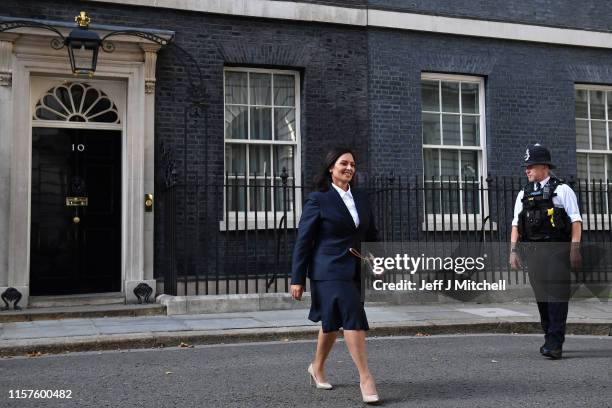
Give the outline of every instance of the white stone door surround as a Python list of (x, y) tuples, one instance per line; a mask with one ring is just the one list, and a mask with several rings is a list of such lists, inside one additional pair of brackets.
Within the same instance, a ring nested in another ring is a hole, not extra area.
[[(88, 78), (75, 78), (71, 73), (66, 49), (56, 50), (50, 47), (51, 36), (48, 32), (32, 29), (22, 29), (18, 34), (0, 33), (0, 294), (8, 287), (15, 287), (24, 295), (19, 304), (23, 307), (28, 305), (29, 289), (31, 159), (32, 109), (36, 102), (32, 84), (42, 78), (53, 78), (59, 82), (75, 80), (87, 82)], [(121, 263), (122, 291), (129, 303), (136, 300), (133, 290), (138, 283), (145, 282), (155, 290), (153, 275), (153, 213), (144, 211), (144, 194), (154, 192), (154, 97), (156, 53), (160, 47), (145, 40), (133, 37), (117, 37), (115, 52), (107, 54), (101, 51), (95, 76), (92, 80), (101, 88), (116, 89), (110, 93), (124, 92), (123, 122), (122, 229), (122, 259)], [(59, 28), (67, 36), (69, 28)]]

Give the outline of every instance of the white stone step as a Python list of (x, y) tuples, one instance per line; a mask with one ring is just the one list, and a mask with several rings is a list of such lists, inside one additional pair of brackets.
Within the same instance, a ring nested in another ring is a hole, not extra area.
[(125, 304), (125, 295), (120, 292), (112, 292), (110, 293), (87, 294), (52, 296), (30, 296), (28, 308), (47, 308), (73, 306), (100, 305)]

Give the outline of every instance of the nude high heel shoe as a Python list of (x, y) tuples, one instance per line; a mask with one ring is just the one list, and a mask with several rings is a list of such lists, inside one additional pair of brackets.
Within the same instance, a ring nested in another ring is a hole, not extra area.
[(310, 364), (307, 371), (308, 371), (309, 375), (310, 383), (312, 386), (313, 379), (317, 389), (321, 389), (330, 390), (332, 389), (332, 385), (330, 383), (326, 382), (319, 382), (316, 377), (313, 369), (312, 364)]
[(375, 404), (381, 401), (379, 397), (378, 394), (365, 394), (363, 388), (362, 384), (360, 382), (360, 388), (362, 396), (363, 402), (367, 404)]

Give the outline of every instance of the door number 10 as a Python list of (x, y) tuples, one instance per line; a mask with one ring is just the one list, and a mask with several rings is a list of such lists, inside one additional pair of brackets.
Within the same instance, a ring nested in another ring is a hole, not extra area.
[(72, 144), (72, 151), (74, 151), (83, 152), (85, 149), (85, 145), (83, 144)]

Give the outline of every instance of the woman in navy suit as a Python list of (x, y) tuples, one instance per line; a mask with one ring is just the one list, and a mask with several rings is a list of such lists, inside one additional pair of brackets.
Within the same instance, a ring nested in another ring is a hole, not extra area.
[(361, 294), (361, 279), (358, 259), (349, 252), (349, 248), (359, 248), (361, 241), (377, 241), (377, 233), (367, 195), (350, 189), (350, 184), (355, 172), (355, 156), (349, 149), (335, 148), (327, 154), (325, 166), (316, 181), (318, 191), (311, 193), (304, 205), (298, 228), (298, 235), (293, 253), (292, 268), (291, 293), (294, 299), (301, 300), (307, 275), (311, 282), (311, 307), (308, 319), (314, 322), (322, 321), (315, 357), (308, 371), (317, 388), (332, 389), (331, 385), (326, 381), (324, 367), (325, 361), (337, 337), (338, 331), (342, 327), (347, 346), (359, 372), (361, 392), (364, 402), (379, 402), (374, 379), (368, 368), (365, 344), (365, 331), (369, 329)]

